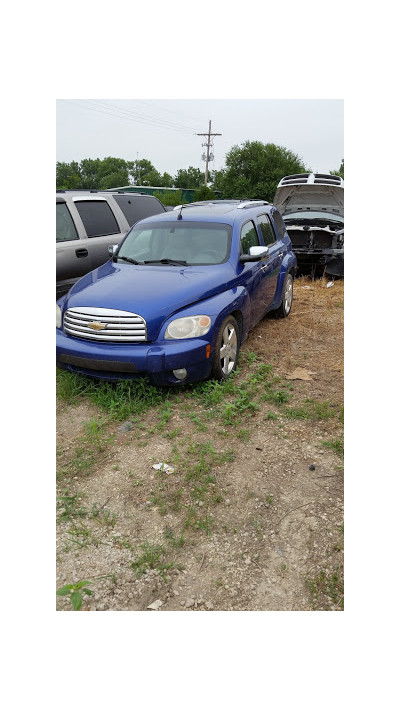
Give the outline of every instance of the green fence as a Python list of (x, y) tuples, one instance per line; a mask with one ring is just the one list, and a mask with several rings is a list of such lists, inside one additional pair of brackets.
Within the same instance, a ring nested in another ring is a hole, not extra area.
[[(153, 195), (156, 193), (163, 194), (170, 194), (176, 192), (180, 192), (184, 201), (188, 203), (192, 202), (196, 200), (196, 195), (197, 189), (170, 188), (166, 187), (143, 186), (137, 185), (133, 186), (131, 185), (118, 187), (108, 190), (110, 192), (120, 191), (136, 193), (143, 193)], [(221, 198), (223, 194), (219, 191), (214, 191), (216, 198)]]

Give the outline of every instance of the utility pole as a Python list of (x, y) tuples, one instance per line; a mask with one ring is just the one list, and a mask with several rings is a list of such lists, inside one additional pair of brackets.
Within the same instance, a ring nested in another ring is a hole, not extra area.
[(137, 153), (137, 167), (138, 173), (137, 184), (140, 185), (140, 169), (138, 157), (138, 151)]
[[(206, 162), (205, 175), (205, 184), (207, 187), (208, 177), (208, 165), (210, 158), (210, 148), (213, 144), (211, 142), (211, 138), (217, 136), (221, 136), (221, 133), (217, 133), (211, 134), (211, 120), (209, 120), (209, 129), (208, 133), (195, 134), (199, 136), (204, 136), (208, 138), (208, 142), (201, 145), (207, 147), (207, 153), (205, 158)], [(211, 159), (213, 159), (213, 155)]]

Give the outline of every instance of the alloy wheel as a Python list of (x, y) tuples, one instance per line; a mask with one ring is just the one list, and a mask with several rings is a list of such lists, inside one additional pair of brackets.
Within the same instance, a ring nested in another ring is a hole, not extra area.
[(223, 332), (222, 341), (220, 351), (221, 369), (224, 375), (227, 376), (232, 372), (236, 361), (237, 353), (237, 333), (233, 324), (228, 323)]

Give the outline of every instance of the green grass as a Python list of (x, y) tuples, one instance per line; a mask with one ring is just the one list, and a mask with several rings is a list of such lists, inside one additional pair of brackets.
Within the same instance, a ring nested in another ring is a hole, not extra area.
[(290, 419), (303, 419), (316, 421), (325, 420), (339, 416), (339, 410), (337, 406), (326, 401), (318, 401), (310, 399), (306, 399), (300, 407), (285, 407), (283, 411), (284, 416)]
[(325, 447), (332, 450), (339, 456), (343, 458), (344, 456), (344, 444), (343, 439), (335, 439), (333, 440), (323, 441), (322, 444)]
[(172, 402), (168, 401), (162, 405), (159, 415), (159, 421), (157, 425), (157, 430), (163, 431), (166, 425), (170, 421), (172, 414)]
[(216, 482), (215, 476), (212, 473), (212, 468), (224, 463), (231, 462), (235, 459), (235, 454), (233, 450), (225, 450), (221, 452), (217, 452), (209, 442), (204, 443), (196, 443), (189, 446), (186, 452), (186, 457), (180, 461), (179, 467), (185, 474), (186, 481), (190, 486), (191, 499), (204, 501), (208, 500), (211, 503), (217, 503), (219, 499), (219, 493), (215, 486)]
[(75, 518), (83, 517), (88, 515), (88, 509), (81, 504), (82, 496), (79, 492), (72, 494), (69, 490), (65, 490), (61, 495), (57, 497), (57, 514), (60, 519), (71, 521)]
[(95, 503), (89, 513), (89, 517), (93, 519), (98, 523), (103, 526), (109, 527), (113, 527), (116, 521), (117, 515), (108, 509), (101, 505)]
[(81, 548), (86, 548), (90, 545), (95, 545), (96, 547), (99, 543), (99, 540), (94, 534), (92, 530), (80, 519), (73, 523), (68, 531), (69, 538), (67, 540), (74, 543)]
[(57, 497), (57, 515), (59, 520), (70, 522), (70, 527), (68, 531), (69, 538), (67, 540), (77, 545), (82, 548), (87, 548), (90, 544), (98, 545), (99, 541), (93, 530), (89, 526), (88, 522), (91, 520), (95, 521), (99, 526), (110, 528), (114, 526), (117, 516), (103, 505), (95, 503), (90, 509), (82, 504), (82, 496), (78, 493), (72, 494), (67, 490)]
[(176, 535), (174, 531), (171, 527), (168, 526), (164, 531), (164, 537), (169, 544), (170, 545), (176, 548), (180, 548), (184, 546), (185, 542), (184, 538), (182, 534), (178, 537)]
[(203, 517), (199, 516), (194, 506), (189, 506), (188, 509), (187, 517), (184, 523), (184, 529), (190, 528), (195, 530), (204, 531), (206, 535), (210, 535), (212, 523), (212, 518), (208, 514)]
[(74, 454), (66, 464), (58, 468), (57, 473), (57, 479), (61, 480), (65, 477), (70, 477), (76, 475), (81, 475), (88, 476), (94, 471), (96, 460), (93, 451), (82, 445), (80, 445), (75, 450)]
[(237, 438), (244, 442), (244, 443), (248, 443), (250, 441), (251, 437), (251, 433), (248, 429), (242, 428), (236, 433)]
[[(273, 386), (277, 380), (272, 374), (273, 365), (260, 363), (255, 355), (250, 352), (245, 357), (249, 373), (244, 381), (240, 379), (240, 368), (235, 372), (228, 381), (219, 382), (213, 381), (204, 381), (192, 387), (188, 392), (198, 403), (202, 411), (192, 412), (188, 415), (197, 426), (198, 431), (205, 431), (207, 427), (205, 421), (218, 418), (223, 426), (239, 427), (244, 417), (253, 417), (260, 407), (259, 401), (267, 397), (278, 402), (285, 401), (289, 398), (288, 394), (277, 393), (273, 390)], [(268, 389), (268, 395), (263, 395), (263, 386)]]
[(105, 430), (106, 421), (105, 419), (97, 420), (93, 418), (89, 422), (84, 424), (85, 434), (80, 438), (97, 452), (104, 452), (109, 443), (114, 441), (115, 437), (112, 435), (108, 435)]
[(57, 471), (57, 476), (58, 480), (68, 477), (79, 475), (87, 476), (91, 474), (98, 462), (100, 456), (104, 460), (111, 443), (114, 441), (114, 436), (109, 435), (106, 430), (107, 420), (98, 420), (94, 419), (84, 424), (84, 432), (77, 440), (78, 443), (72, 456), (68, 461), (62, 464)]
[(167, 432), (162, 436), (166, 439), (172, 440), (180, 436), (181, 436), (181, 432), (179, 428), (175, 428), (174, 430)]
[(140, 546), (142, 553), (137, 559), (131, 562), (131, 566), (135, 571), (138, 578), (142, 576), (148, 569), (153, 569), (157, 570), (161, 577), (165, 580), (166, 578), (166, 572), (174, 568), (180, 568), (173, 561), (167, 562), (166, 555), (166, 551), (164, 547), (159, 545), (151, 545), (146, 539), (145, 543)]
[(235, 392), (236, 387), (236, 382), (239, 372), (237, 369), (228, 380), (219, 382), (214, 380), (208, 380), (197, 383), (186, 392), (201, 403), (206, 408), (212, 408), (221, 403), (229, 395)]
[(204, 432), (208, 430), (207, 426), (201, 419), (198, 415), (190, 411), (189, 416), (189, 417), (194, 424), (195, 424), (197, 431), (201, 432), (202, 431)]
[(159, 406), (169, 401), (174, 393), (170, 390), (157, 387), (151, 384), (147, 378), (143, 378), (136, 380), (125, 380), (114, 383), (99, 381), (66, 371), (57, 369), (57, 396), (61, 399), (70, 402), (76, 402), (78, 398), (84, 396), (101, 409), (107, 411), (109, 417), (118, 421), (126, 420), (133, 415), (140, 415), (153, 406)]
[(306, 584), (310, 591), (311, 603), (313, 609), (325, 610), (329, 609), (333, 606), (343, 610), (344, 608), (344, 590), (343, 577), (340, 571), (337, 570), (328, 575), (325, 570), (320, 570), (314, 579), (306, 579)]
[[(135, 381), (126, 380), (115, 383), (100, 382), (65, 371), (57, 371), (57, 389), (58, 397), (69, 402), (77, 401), (78, 397), (85, 397), (101, 409), (107, 411), (108, 419), (121, 420), (130, 419), (141, 415), (151, 408), (159, 408), (158, 422), (152, 431), (164, 431), (172, 416), (174, 403), (179, 403), (181, 412), (186, 412), (198, 431), (207, 432), (207, 424), (210, 420), (218, 418), (223, 426), (240, 427), (243, 418), (252, 417), (259, 410), (262, 400), (268, 400), (280, 406), (290, 399), (289, 387), (273, 374), (273, 365), (260, 362), (253, 352), (245, 350), (240, 360), (246, 364), (247, 376), (243, 381), (240, 367), (234, 372), (229, 380), (220, 382), (209, 380), (183, 387), (178, 394), (173, 390), (154, 386), (145, 378)], [(164, 434), (166, 438), (172, 439), (179, 436), (178, 428)], [(96, 432), (94, 424), (91, 433), (94, 439)], [(199, 407), (189, 404), (192, 398)], [(140, 445), (145, 446), (148, 441), (141, 441)]]

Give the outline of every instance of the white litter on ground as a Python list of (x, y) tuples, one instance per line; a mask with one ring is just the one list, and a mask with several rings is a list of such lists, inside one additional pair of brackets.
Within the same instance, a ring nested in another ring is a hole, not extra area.
[(172, 474), (175, 471), (173, 467), (163, 462), (153, 465), (153, 469), (158, 470), (160, 470), (168, 474)]

